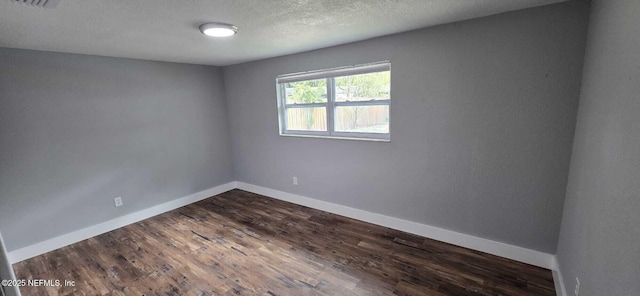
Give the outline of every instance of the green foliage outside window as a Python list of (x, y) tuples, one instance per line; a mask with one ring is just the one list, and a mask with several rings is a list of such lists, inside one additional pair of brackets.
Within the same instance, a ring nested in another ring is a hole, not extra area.
[[(335, 83), (332, 102), (352, 102), (390, 99), (390, 71), (378, 72), (335, 77), (326, 79), (318, 79), (285, 83), (284, 90), (287, 104), (301, 104), (328, 103), (327, 83)], [(348, 131), (363, 128), (359, 125), (367, 127), (382, 125), (388, 127), (388, 108), (360, 106), (341, 107), (335, 110), (336, 128), (344, 128)], [(318, 128), (323, 124), (319, 122), (316, 128), (316, 115), (326, 119), (326, 112), (318, 113), (321, 108), (315, 107), (304, 107), (288, 113), (290, 123), (295, 126), (294, 122), (299, 123), (298, 128), (305, 130), (313, 130)], [(379, 117), (380, 112), (387, 114), (383, 119)]]
[(321, 103), (327, 101), (327, 96), (326, 79), (317, 79), (319, 80), (314, 80), (294, 82), (286, 84), (287, 100), (288, 103)]
[(335, 78), (335, 82), (338, 93), (337, 97), (348, 100), (356, 100), (389, 99), (390, 85), (390, 71), (381, 72), (340, 77)]

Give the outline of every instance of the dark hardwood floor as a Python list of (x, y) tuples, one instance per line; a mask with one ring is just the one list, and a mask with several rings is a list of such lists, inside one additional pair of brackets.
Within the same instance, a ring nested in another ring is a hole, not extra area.
[(58, 287), (22, 287), (22, 295), (401, 295), (555, 295), (552, 274), (548, 270), (328, 213), (272, 199), (240, 190), (234, 190), (16, 264), (14, 268), (18, 279), (73, 280), (76, 286)]

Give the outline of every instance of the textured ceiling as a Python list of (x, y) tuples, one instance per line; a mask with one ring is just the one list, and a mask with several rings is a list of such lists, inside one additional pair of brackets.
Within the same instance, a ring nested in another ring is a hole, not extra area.
[[(321, 48), (424, 27), (564, 1), (560, 0), (62, 0), (55, 9), (38, 8), (9, 0), (1, 0), (0, 5), (0, 47), (6, 47), (109, 56), (221, 66)], [(199, 24), (210, 21), (231, 23), (239, 27), (239, 35), (226, 39), (212, 39), (201, 34), (198, 29)]]

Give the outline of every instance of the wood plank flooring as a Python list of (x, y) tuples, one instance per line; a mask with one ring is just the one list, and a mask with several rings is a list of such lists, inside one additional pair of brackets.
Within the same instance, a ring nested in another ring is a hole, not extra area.
[(21, 288), (23, 295), (298, 295), (555, 295), (552, 273), (548, 270), (332, 214), (272, 199), (240, 190), (234, 190), (16, 264), (14, 268), (18, 279), (73, 280), (76, 286)]

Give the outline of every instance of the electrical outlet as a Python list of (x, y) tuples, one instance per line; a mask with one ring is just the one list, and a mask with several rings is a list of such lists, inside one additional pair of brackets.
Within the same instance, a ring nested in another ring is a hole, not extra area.
[(123, 205), (122, 197), (118, 197), (114, 198), (115, 207), (119, 207)]
[(298, 178), (297, 177), (293, 177), (293, 185), (296, 185), (297, 187), (298, 183)]
[(576, 284), (574, 292), (575, 296), (578, 296), (579, 295), (580, 287), (580, 283), (579, 278), (576, 277)]

